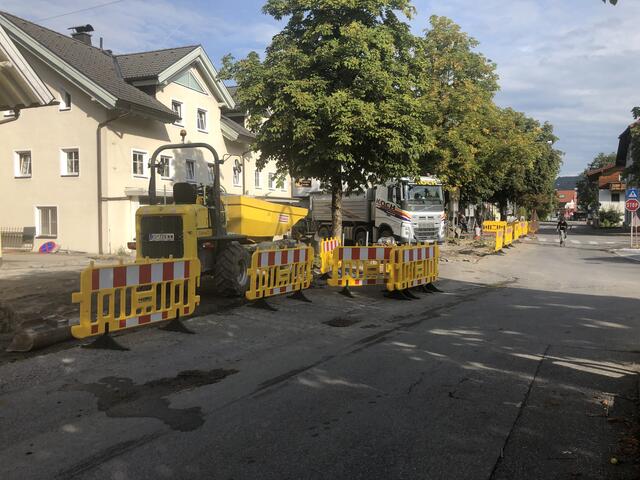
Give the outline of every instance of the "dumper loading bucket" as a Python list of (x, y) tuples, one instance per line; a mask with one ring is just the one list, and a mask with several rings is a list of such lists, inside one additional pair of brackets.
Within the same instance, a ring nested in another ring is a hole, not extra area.
[(284, 204), (279, 204), (245, 196), (233, 195), (227, 195), (222, 198), (226, 208), (227, 224), (227, 230), (231, 233), (243, 235), (257, 241), (270, 240), (277, 236), (281, 236), (289, 232), (296, 223), (307, 216), (309, 210)]

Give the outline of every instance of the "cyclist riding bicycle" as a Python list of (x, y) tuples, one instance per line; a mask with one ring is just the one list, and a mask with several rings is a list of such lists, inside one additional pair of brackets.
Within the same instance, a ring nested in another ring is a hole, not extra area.
[(567, 236), (567, 232), (569, 227), (567, 221), (562, 217), (559, 221), (557, 225), (557, 230), (559, 235), (560, 241), (560, 246), (564, 246)]

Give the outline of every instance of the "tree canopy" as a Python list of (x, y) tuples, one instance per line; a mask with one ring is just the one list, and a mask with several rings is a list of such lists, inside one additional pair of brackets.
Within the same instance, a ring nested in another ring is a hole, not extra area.
[(280, 171), (296, 177), (313, 177), (322, 181), (334, 195), (334, 233), (340, 235), (342, 190), (355, 191), (370, 183), (382, 183), (392, 178), (429, 174), (438, 175), (451, 191), (459, 191), (463, 202), (495, 201), (503, 205), (511, 201), (530, 208), (546, 208), (553, 199), (553, 184), (561, 162), (561, 153), (553, 148), (553, 128), (512, 109), (498, 107), (493, 100), (499, 88), (495, 64), (477, 51), (478, 43), (447, 17), (432, 16), (423, 35), (413, 35), (407, 22), (416, 13), (409, 0), (268, 0), (263, 11), (279, 20), (288, 19), (284, 29), (274, 37), (262, 60), (255, 51), (239, 61), (225, 56), (221, 76), (238, 84), (238, 102), (250, 113), (250, 127), (257, 135), (254, 149), (260, 153), (259, 165), (274, 159)]
[(591, 181), (587, 174), (590, 171), (605, 167), (616, 163), (616, 153), (613, 152), (608, 154), (600, 152), (589, 164), (582, 174), (577, 186), (578, 205), (582, 209), (589, 212), (597, 210), (599, 206), (599, 189), (597, 181)]

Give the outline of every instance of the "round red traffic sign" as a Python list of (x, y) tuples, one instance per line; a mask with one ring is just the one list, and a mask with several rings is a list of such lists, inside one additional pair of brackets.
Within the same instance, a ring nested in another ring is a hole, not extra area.
[(636, 199), (628, 199), (625, 204), (626, 210), (633, 212), (638, 211), (640, 208), (640, 202)]

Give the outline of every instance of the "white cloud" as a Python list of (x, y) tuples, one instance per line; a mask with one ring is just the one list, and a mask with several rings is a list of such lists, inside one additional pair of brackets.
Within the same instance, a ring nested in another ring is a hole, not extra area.
[(617, 137), (631, 121), (630, 109), (640, 102), (640, 92), (634, 80), (640, 77), (640, 65), (636, 60), (640, 55), (640, 34), (636, 27), (640, 17), (640, 4), (624, 0), (616, 7), (607, 6), (598, 0), (565, 0), (561, 2), (550, 0), (449, 0), (417, 0), (422, 23), (431, 14), (446, 15), (461, 25), (464, 30), (481, 41), (480, 51), (496, 62), (501, 80), (501, 91), (497, 96), (497, 103), (524, 111), (539, 120), (552, 122), (560, 139), (558, 147), (566, 152), (563, 174), (577, 173), (600, 151), (610, 152), (617, 150)]

